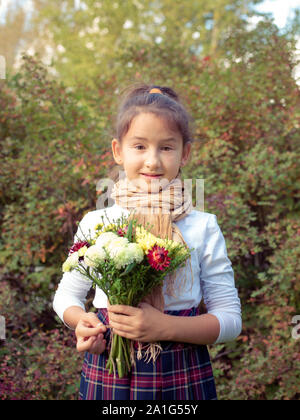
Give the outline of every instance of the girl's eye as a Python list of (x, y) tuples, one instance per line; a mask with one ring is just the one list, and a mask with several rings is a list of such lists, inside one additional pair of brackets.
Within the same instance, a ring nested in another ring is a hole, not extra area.
[[(142, 150), (139, 148), (144, 148), (144, 146), (142, 145), (138, 145), (134, 147), (138, 150)], [(167, 146), (164, 147), (161, 148), (163, 149), (167, 149), (167, 151), (168, 151), (173, 149)]]

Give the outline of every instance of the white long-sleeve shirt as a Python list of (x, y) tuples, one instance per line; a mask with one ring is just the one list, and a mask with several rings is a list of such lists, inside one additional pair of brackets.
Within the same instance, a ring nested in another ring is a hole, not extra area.
[[(203, 296), (207, 312), (216, 316), (220, 325), (220, 333), (215, 343), (222, 343), (233, 340), (240, 334), (242, 326), (241, 311), (241, 306), (234, 280), (234, 273), (231, 262), (228, 257), (225, 240), (217, 221), (217, 217), (213, 214), (196, 210), (192, 210), (187, 216), (176, 223), (190, 249), (194, 248), (191, 254), (191, 263), (193, 275), (193, 280), (189, 270), (187, 270), (187, 280), (184, 290), (180, 289), (180, 296), (171, 296), (167, 294), (164, 286), (165, 310), (176, 310), (187, 309), (198, 306)], [(78, 306), (85, 310), (86, 296), (93, 283), (74, 270), (64, 273), (56, 291), (53, 302), (53, 307), (60, 319), (64, 322), (63, 315), (65, 310), (71, 306)], [(81, 221), (73, 241), (84, 240), (84, 235), (92, 235), (96, 224), (102, 222), (101, 216), (106, 212), (111, 222), (123, 215), (128, 216), (129, 211), (115, 204), (108, 208), (88, 212)], [(107, 308), (107, 296), (97, 285), (93, 302), (94, 308)]]

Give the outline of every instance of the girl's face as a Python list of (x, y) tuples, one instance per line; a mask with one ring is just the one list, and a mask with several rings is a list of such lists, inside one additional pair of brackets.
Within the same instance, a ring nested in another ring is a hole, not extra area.
[(129, 130), (123, 138), (121, 144), (117, 139), (113, 139), (112, 144), (112, 149), (115, 160), (117, 164), (123, 165), (127, 178), (132, 181), (137, 186), (141, 187), (144, 191), (157, 190), (159, 184), (163, 186), (173, 180), (178, 174), (180, 166), (184, 166), (189, 156), (191, 148), (190, 142), (183, 147), (183, 140), (180, 132), (176, 130), (171, 129), (165, 120), (152, 113), (141, 113), (132, 120)]

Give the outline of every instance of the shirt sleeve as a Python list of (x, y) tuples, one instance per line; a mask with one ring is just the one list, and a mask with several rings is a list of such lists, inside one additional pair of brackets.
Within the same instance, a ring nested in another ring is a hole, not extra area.
[(234, 273), (231, 262), (228, 257), (225, 240), (223, 235), (217, 222), (217, 217), (211, 213), (206, 227), (205, 242), (200, 260), (201, 268), (201, 290), (208, 313), (215, 315), (219, 321), (220, 327), (220, 333), (215, 343), (222, 343), (234, 340), (241, 332), (242, 327), (241, 306), (236, 287), (235, 289)]
[[(53, 308), (57, 315), (68, 328), (71, 327), (65, 323), (63, 316), (65, 310), (71, 306), (78, 306), (85, 310), (85, 303), (87, 294), (92, 285), (92, 281), (88, 279), (75, 270), (70, 271), (72, 272), (64, 272), (53, 299)], [(88, 235), (88, 214), (83, 217), (83, 218), (79, 224), (76, 234), (74, 236), (74, 243), (81, 240), (84, 240), (84, 235)]]

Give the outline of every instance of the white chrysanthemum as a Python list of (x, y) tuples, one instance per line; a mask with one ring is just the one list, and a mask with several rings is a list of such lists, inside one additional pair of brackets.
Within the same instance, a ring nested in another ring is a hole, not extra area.
[(87, 266), (92, 267), (96, 267), (98, 263), (99, 263), (103, 262), (106, 256), (104, 249), (99, 247), (95, 245), (94, 245), (90, 247), (89, 247), (85, 253), (84, 257), (84, 261)]
[(95, 244), (96, 246), (101, 248), (104, 246), (109, 245), (110, 242), (119, 238), (119, 236), (112, 232), (104, 232), (98, 237)]
[(128, 248), (128, 252), (131, 256), (133, 260), (132, 262), (135, 261), (138, 263), (139, 263), (143, 260), (144, 256), (144, 252), (142, 248), (139, 244), (135, 243), (130, 243), (127, 248)]
[(139, 263), (143, 260), (144, 256), (144, 253), (141, 247), (137, 244), (133, 243), (129, 243), (127, 246), (119, 247), (114, 249), (114, 254), (113, 259), (116, 266), (116, 268), (120, 269), (134, 262), (138, 262)]
[(79, 257), (78, 252), (75, 252), (71, 254), (63, 264), (62, 269), (63, 272), (68, 272), (70, 271), (77, 266), (79, 259)]
[(118, 253), (120, 252), (119, 249), (127, 246), (129, 242), (127, 238), (123, 237), (117, 237), (117, 239), (111, 240), (107, 246), (106, 247), (107, 251), (108, 251), (111, 258), (115, 258)]
[(115, 265), (117, 269), (120, 269), (125, 266), (129, 264), (128, 261), (128, 257), (127, 246), (122, 246), (124, 247), (120, 247), (114, 248), (113, 252), (111, 255)]

